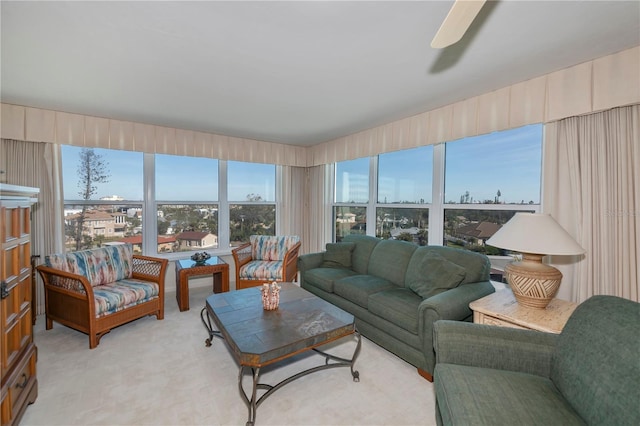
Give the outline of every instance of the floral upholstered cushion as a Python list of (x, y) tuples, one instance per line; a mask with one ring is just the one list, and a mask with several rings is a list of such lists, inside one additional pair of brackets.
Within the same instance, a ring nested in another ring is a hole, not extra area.
[(159, 290), (157, 283), (150, 282), (134, 279), (125, 279), (117, 282), (93, 287), (96, 315), (97, 318), (120, 311), (134, 305), (140, 304), (158, 296)]
[(120, 245), (110, 246), (96, 249), (50, 255), (45, 257), (45, 264), (53, 268), (80, 275), (84, 275), (93, 287), (107, 284), (124, 279), (131, 278), (133, 271), (133, 250), (131, 244), (124, 244)]
[(279, 261), (284, 260), (285, 255), (289, 249), (299, 242), (299, 236), (275, 236), (253, 235), (250, 238), (252, 256), (252, 260)]
[(251, 261), (245, 265), (243, 265), (239, 272), (240, 279), (252, 279), (270, 281), (283, 279), (282, 270), (283, 261)]

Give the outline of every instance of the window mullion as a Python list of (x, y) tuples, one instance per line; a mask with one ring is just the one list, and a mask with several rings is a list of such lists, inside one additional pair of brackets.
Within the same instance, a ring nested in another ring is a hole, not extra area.
[(444, 208), (445, 162), (445, 143), (434, 144), (433, 155), (433, 168), (432, 191), (432, 204), (429, 210), (429, 222), (428, 245), (442, 245), (444, 237), (443, 233), (444, 223)]
[(219, 160), (218, 165), (218, 178), (219, 186), (218, 190), (219, 196), (218, 225), (218, 241), (219, 247), (230, 247), (230, 220), (228, 194), (228, 185), (227, 160)]
[(373, 156), (369, 158), (369, 194), (366, 213), (366, 234), (372, 236), (376, 237), (376, 207), (377, 203), (378, 177), (378, 156)]
[(158, 237), (157, 232), (158, 228), (157, 223), (157, 206), (155, 198), (155, 154), (145, 153), (143, 156), (143, 174), (144, 196), (142, 216), (143, 220), (143, 239), (142, 250), (144, 255), (157, 256), (157, 245)]

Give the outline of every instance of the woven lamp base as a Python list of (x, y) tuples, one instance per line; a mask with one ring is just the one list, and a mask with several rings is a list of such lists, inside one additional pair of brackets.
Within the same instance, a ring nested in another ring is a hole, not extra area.
[(556, 295), (560, 285), (562, 277), (562, 273), (557, 269), (553, 267), (542, 263), (542, 255), (523, 253), (523, 261), (513, 262), (505, 266), (505, 275), (510, 286), (518, 303), (523, 306), (540, 309), (544, 309)]

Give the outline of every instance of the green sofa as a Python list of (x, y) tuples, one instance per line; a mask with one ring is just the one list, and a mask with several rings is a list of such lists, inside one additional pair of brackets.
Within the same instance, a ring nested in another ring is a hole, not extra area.
[(440, 321), (435, 324), (434, 342), (437, 358), (434, 378), (436, 395), (436, 421), (440, 425), (640, 425), (640, 304), (613, 296), (594, 296), (578, 306), (559, 335), (485, 325)]
[(490, 264), (486, 256), (473, 252), (438, 246), (421, 247), (404, 241), (384, 240), (362, 235), (348, 235), (341, 243), (327, 244), (325, 252), (307, 254), (299, 257), (298, 262), (301, 287), (354, 315), (357, 327), (361, 334), (418, 368), (421, 375), (431, 380), (435, 361), (432, 338), (434, 321), (442, 319), (468, 321), (473, 317), (468, 304), (495, 291), (489, 280)]

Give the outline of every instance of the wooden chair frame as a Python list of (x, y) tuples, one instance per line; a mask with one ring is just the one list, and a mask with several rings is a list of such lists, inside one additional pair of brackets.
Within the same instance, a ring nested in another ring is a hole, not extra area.
[(149, 315), (155, 315), (158, 320), (162, 320), (164, 316), (164, 281), (168, 260), (140, 255), (133, 255), (133, 278), (157, 283), (159, 288), (158, 297), (137, 305), (97, 318), (96, 314), (93, 288), (85, 276), (71, 273), (42, 265), (36, 267), (44, 282), (45, 294), (46, 330), (52, 329), (54, 321), (89, 335), (89, 346), (91, 350), (98, 345), (101, 337), (112, 329), (133, 320)]

